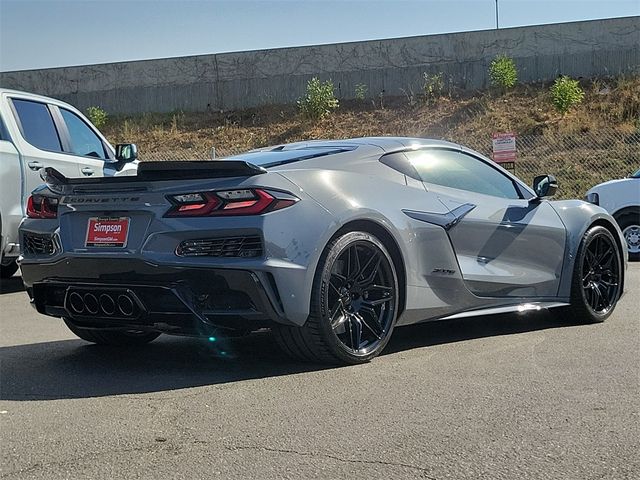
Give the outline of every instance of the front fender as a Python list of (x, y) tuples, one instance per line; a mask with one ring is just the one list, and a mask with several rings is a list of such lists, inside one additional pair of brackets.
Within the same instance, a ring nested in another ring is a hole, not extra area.
[(624, 238), (620, 229), (613, 217), (603, 208), (593, 204), (579, 200), (550, 201), (549, 203), (556, 210), (567, 231), (566, 239), (565, 258), (563, 266), (559, 291), (559, 297), (570, 298), (571, 286), (577, 252), (583, 237), (588, 229), (595, 224), (606, 226), (614, 235), (619, 245), (623, 269), (623, 281), (628, 262), (628, 255)]

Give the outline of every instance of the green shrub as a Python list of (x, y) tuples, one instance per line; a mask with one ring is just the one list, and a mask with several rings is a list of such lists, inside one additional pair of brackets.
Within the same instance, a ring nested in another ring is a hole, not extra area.
[(108, 116), (107, 112), (101, 108), (96, 106), (92, 106), (87, 108), (86, 113), (87, 116), (94, 126), (99, 129), (103, 127), (107, 123)]
[(365, 100), (366, 96), (368, 92), (368, 88), (366, 84), (356, 84), (355, 87), (355, 99), (361, 101)]
[(558, 111), (565, 114), (571, 107), (580, 103), (584, 97), (584, 92), (580, 86), (579, 81), (566, 76), (562, 76), (556, 79), (556, 80), (551, 88), (552, 103)]
[(425, 72), (423, 74), (423, 90), (424, 98), (427, 103), (430, 103), (441, 97), (444, 90), (444, 85), (443, 74), (441, 71), (440, 73), (431, 75)]
[(322, 83), (316, 76), (307, 82), (307, 90), (305, 96), (298, 100), (297, 104), (300, 111), (305, 117), (313, 119), (321, 119), (329, 115), (333, 109), (339, 108), (339, 101), (335, 98), (334, 91), (334, 87), (333, 83), (330, 79)]
[(506, 90), (515, 86), (517, 82), (517, 70), (513, 59), (504, 55), (498, 55), (491, 63), (489, 70), (490, 79), (493, 86), (501, 88), (502, 90)]

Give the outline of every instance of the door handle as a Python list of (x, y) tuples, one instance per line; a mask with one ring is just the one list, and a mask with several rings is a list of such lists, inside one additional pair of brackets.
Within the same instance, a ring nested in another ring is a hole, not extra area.
[(94, 170), (90, 167), (83, 167), (81, 170), (81, 171), (85, 176), (89, 176), (94, 174)]
[(28, 162), (28, 167), (32, 170), (36, 171), (44, 167), (45, 166), (41, 163), (37, 161), (30, 161), (32, 162)]

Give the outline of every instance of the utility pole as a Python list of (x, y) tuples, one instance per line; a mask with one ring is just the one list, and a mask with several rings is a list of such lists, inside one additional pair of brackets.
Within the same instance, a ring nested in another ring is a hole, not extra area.
[(496, 29), (499, 29), (499, 15), (498, 0), (495, 0), (495, 4), (496, 22)]

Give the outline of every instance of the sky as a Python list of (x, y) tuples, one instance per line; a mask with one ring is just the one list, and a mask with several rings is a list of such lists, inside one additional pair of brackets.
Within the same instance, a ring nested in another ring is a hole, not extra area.
[[(443, 33), (496, 28), (495, 0), (145, 0), (0, 0), (0, 71), (7, 71), (225, 52)], [(517, 26), (640, 15), (640, 0), (498, 0), (500, 28)]]

